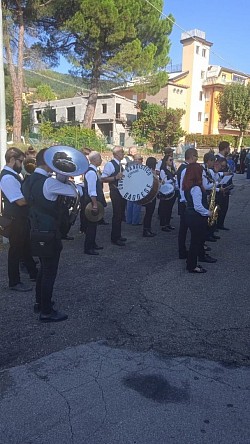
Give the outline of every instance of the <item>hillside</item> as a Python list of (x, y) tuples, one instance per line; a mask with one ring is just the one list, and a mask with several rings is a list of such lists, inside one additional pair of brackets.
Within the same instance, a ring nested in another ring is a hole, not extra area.
[[(89, 89), (88, 82), (81, 78), (73, 76), (69, 74), (64, 74), (54, 71), (50, 70), (38, 71), (34, 72), (34, 71), (25, 70), (25, 86), (31, 88), (35, 88), (41, 84), (45, 83), (49, 85), (55, 93), (58, 99), (62, 98), (66, 98), (74, 96), (77, 92), (85, 89)], [(106, 81), (102, 81), (101, 88), (100, 92), (107, 92), (113, 87), (118, 85), (114, 82)]]

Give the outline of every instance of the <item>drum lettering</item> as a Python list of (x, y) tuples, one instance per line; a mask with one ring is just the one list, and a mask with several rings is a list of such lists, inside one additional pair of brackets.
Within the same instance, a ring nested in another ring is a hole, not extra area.
[(128, 191), (127, 193), (125, 193), (124, 197), (126, 200), (129, 194)]
[(140, 200), (140, 194), (137, 194), (137, 200)]
[(132, 195), (132, 201), (135, 201), (136, 199), (136, 195)]

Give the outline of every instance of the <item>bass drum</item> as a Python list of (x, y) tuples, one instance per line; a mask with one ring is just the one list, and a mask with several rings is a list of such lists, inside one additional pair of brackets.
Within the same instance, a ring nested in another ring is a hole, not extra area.
[(159, 188), (159, 180), (157, 176), (155, 176), (150, 168), (144, 165), (138, 164), (132, 164), (129, 166), (127, 166), (123, 172), (123, 177), (118, 183), (118, 189), (120, 193), (123, 198), (129, 201), (133, 201), (140, 205), (145, 205), (151, 202), (156, 196), (158, 192)]
[(169, 200), (174, 197), (175, 193), (175, 189), (173, 184), (169, 183), (163, 183), (165, 184), (161, 184), (157, 197), (161, 200)]

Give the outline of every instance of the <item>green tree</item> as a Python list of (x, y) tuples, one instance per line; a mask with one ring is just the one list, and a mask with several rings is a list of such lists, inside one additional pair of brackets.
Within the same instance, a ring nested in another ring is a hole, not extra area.
[(223, 91), (221, 92), (216, 100), (216, 103), (221, 123), (225, 124), (223, 125), (229, 124), (236, 128), (240, 130), (240, 136), (238, 142), (238, 148), (240, 148), (242, 143), (243, 137), (245, 132), (248, 128), (250, 123), (250, 83), (246, 86), (243, 84), (237, 83), (233, 83), (225, 86)]
[(132, 134), (138, 144), (143, 144), (150, 143), (153, 147), (154, 151), (162, 151), (165, 146), (176, 146), (180, 140), (185, 134), (181, 127), (181, 119), (185, 112), (183, 109), (168, 109), (156, 104), (150, 104), (145, 101), (139, 103), (140, 111), (138, 118), (132, 125)]
[(55, 55), (55, 49), (61, 52), (89, 82), (90, 91), (83, 124), (90, 129), (96, 106), (97, 97), (101, 82), (105, 79), (119, 79), (123, 81), (132, 77), (139, 76), (143, 78), (143, 86), (155, 93), (167, 80), (167, 74), (165, 68), (169, 60), (168, 55), (170, 46), (169, 37), (173, 24), (173, 17), (162, 18), (163, 0), (152, 0), (152, 3), (157, 9), (142, 0), (54, 0), (51, 5), (51, 18), (44, 23), (43, 36), (45, 55)]
[[(20, 142), (22, 129), (22, 98), (24, 82), (24, 76), (23, 69), (25, 64), (30, 63), (35, 51), (30, 51), (24, 36), (29, 33), (32, 37), (36, 37), (35, 26), (42, 14), (45, 14), (46, 9), (52, 0), (6, 0), (2, 2), (3, 12), (4, 44), (8, 70), (10, 75), (13, 98), (13, 138), (14, 142)], [(36, 59), (41, 60), (38, 54), (39, 48), (36, 52)]]
[(42, 84), (38, 85), (36, 93), (34, 95), (34, 100), (39, 101), (49, 101), (54, 100), (57, 98), (55, 93), (52, 89), (48, 84)]

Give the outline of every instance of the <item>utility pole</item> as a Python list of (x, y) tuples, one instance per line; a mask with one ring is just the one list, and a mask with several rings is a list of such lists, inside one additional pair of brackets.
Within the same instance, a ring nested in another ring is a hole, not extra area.
[(7, 147), (7, 141), (6, 120), (5, 97), (5, 91), (4, 72), (3, 49), (3, 35), (2, 12), (2, 0), (0, 0), (0, 171), (5, 164), (5, 154)]

